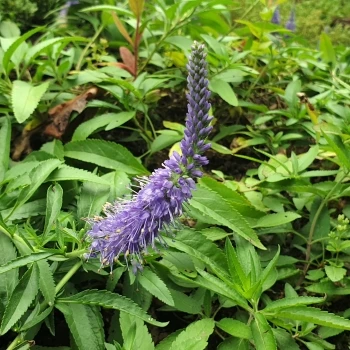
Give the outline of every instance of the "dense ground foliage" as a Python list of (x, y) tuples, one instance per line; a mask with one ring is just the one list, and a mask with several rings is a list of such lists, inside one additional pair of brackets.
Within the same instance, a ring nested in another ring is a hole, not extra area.
[[(39, 349), (119, 350), (284, 349), (348, 349), (350, 327), (350, 278), (348, 272), (350, 249), (350, 208), (348, 204), (350, 173), (350, 48), (343, 46), (350, 39), (341, 21), (332, 26), (333, 17), (345, 15), (350, 5), (339, 0), (330, 10), (328, 1), (246, 1), (239, 5), (229, 0), (158, 0), (154, 1), (130, 0), (115, 5), (115, 1), (73, 1), (66, 7), (63, 1), (27, 1), (16, 0), (13, 7), (0, 7), (0, 73), (0, 348), (12, 350)], [(128, 260), (129, 251), (119, 258), (112, 268), (96, 257), (88, 258), (92, 241), (86, 234), (90, 227), (89, 218), (99, 219), (105, 203), (128, 197), (136, 190), (134, 177), (148, 175), (165, 161), (173, 151), (179, 151), (185, 128), (187, 61), (194, 39), (206, 45), (213, 130), (209, 138), (212, 146), (205, 154), (209, 160), (193, 194), (175, 228), (143, 256), (143, 268), (135, 274)], [(296, 32), (284, 28), (292, 10), (295, 14)], [(277, 8), (282, 19), (280, 25), (272, 18)], [(318, 21), (309, 32), (307, 24)], [(311, 18), (302, 15), (309, 8)], [(320, 11), (319, 18), (311, 12)]]

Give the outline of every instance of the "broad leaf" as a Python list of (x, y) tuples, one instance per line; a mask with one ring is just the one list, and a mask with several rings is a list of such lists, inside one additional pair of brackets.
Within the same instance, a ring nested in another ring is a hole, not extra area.
[(276, 341), (272, 332), (272, 330), (264, 316), (260, 313), (254, 313), (254, 320), (252, 323), (251, 328), (255, 346), (256, 350), (277, 350), (277, 346)]
[(251, 227), (245, 218), (235, 209), (233, 205), (229, 203), (221, 196), (209, 190), (202, 188), (197, 188), (192, 199), (190, 200), (190, 204), (195, 208), (199, 210), (204, 214), (216, 220), (219, 224), (227, 226), (235, 232), (259, 248), (265, 249), (254, 230)]
[[(18, 281), (18, 270), (13, 269), (7, 272), (1, 273), (0, 278), (0, 303), (4, 306), (8, 304), (8, 301)], [(16, 251), (10, 239), (4, 234), (0, 231), (0, 264), (3, 265), (7, 263), (16, 259)], [(1, 312), (0, 317), (1, 319)]]
[(275, 311), (280, 309), (287, 308), (294, 306), (307, 305), (324, 302), (325, 300), (324, 298), (301, 296), (299, 297), (292, 297), (276, 300), (270, 303), (264, 308), (262, 312), (268, 312)]
[(120, 295), (103, 290), (86, 290), (86, 291), (64, 298), (60, 298), (56, 301), (60, 304), (63, 303), (69, 303), (101, 306), (101, 307), (114, 309), (118, 310), (123, 311), (141, 319), (148, 323), (152, 324), (156, 326), (163, 327), (169, 323), (158, 322), (151, 317), (143, 310), (136, 304), (131, 300)]
[(38, 272), (37, 268), (34, 264), (23, 276), (20, 280), (18, 284), (15, 288), (7, 306), (3, 317), (0, 329), (0, 334), (2, 335), (6, 333), (20, 318), (29, 307), (34, 299), (38, 292)]
[(150, 334), (146, 326), (142, 320), (122, 311), (120, 314), (120, 325), (124, 341), (123, 349), (128, 350), (140, 350), (138, 349), (147, 350), (154, 350), (154, 345)]
[(93, 349), (100, 350), (104, 350), (104, 337), (102, 317), (98, 309), (92, 306), (75, 304), (63, 304), (59, 303), (56, 306), (63, 314), (68, 325), (77, 347), (80, 350)]
[(52, 228), (60, 212), (62, 205), (63, 195), (63, 191), (62, 187), (58, 184), (54, 184), (49, 187), (47, 191), (46, 208), (45, 222), (43, 234), (42, 239), (43, 240), (44, 238)]
[(291, 222), (301, 217), (300, 215), (294, 212), (279, 212), (281, 213), (276, 213), (267, 215), (259, 219), (254, 227), (272, 227), (286, 224), (287, 223)]
[(147, 174), (148, 172), (142, 165), (125, 147), (108, 141), (87, 139), (89, 140), (71, 142), (65, 145), (65, 157), (72, 158), (91, 163), (110, 169), (123, 171), (129, 174)]
[(195, 350), (203, 350), (207, 348), (208, 344), (207, 340), (214, 330), (214, 321), (211, 319), (204, 319), (192, 323), (183, 331), (178, 335), (173, 343), (169, 349), (170, 350), (188, 349)]
[(215, 78), (210, 81), (209, 88), (212, 91), (216, 93), (225, 101), (229, 104), (233, 106), (238, 106), (238, 101), (236, 96), (230, 84), (220, 79), (215, 79)]
[(14, 113), (15, 117), (19, 123), (22, 123), (30, 117), (38, 105), (42, 97), (50, 85), (48, 81), (37, 86), (34, 86), (28, 82), (16, 80), (13, 84), (11, 95), (11, 99)]
[(52, 272), (49, 263), (45, 260), (39, 260), (41, 261), (37, 261), (37, 263), (39, 270), (39, 288), (49, 306), (51, 306), (54, 304), (56, 292), (55, 291), (55, 285)]
[(217, 322), (216, 321), (216, 325), (221, 329), (227, 333), (235, 337), (247, 339), (251, 339), (252, 335), (250, 327), (242, 322), (229, 318), (224, 318)]
[(16, 268), (21, 267), (34, 262), (44, 259), (48, 258), (48, 257), (53, 255), (53, 253), (45, 252), (33, 252), (32, 254), (24, 256), (19, 257), (13, 260), (8, 262), (5, 264), (0, 266), (0, 275), (6, 272)]
[(350, 320), (344, 318), (322, 310), (315, 308), (303, 306), (297, 307), (292, 307), (284, 309), (280, 309), (273, 317), (288, 318), (293, 320), (309, 322), (328, 327), (342, 329), (346, 330), (350, 330)]

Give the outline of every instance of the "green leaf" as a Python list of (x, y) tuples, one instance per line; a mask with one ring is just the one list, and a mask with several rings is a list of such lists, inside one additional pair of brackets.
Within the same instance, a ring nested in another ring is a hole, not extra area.
[(60, 304), (65, 303), (83, 304), (92, 305), (102, 306), (101, 307), (114, 309), (126, 312), (145, 321), (146, 322), (156, 326), (163, 327), (167, 325), (167, 322), (159, 322), (150, 317), (147, 313), (131, 300), (120, 295), (103, 290), (87, 290), (69, 297), (63, 298), (59, 298), (56, 302)]
[(71, 142), (65, 145), (65, 157), (72, 158), (91, 163), (110, 169), (123, 171), (129, 174), (147, 174), (148, 172), (126, 148), (120, 145), (108, 141), (87, 139), (89, 140)]
[(22, 256), (10, 261), (5, 264), (0, 266), (0, 275), (1, 275), (6, 272), (12, 270), (40, 260), (48, 258), (48, 257), (53, 255), (53, 253), (43, 252), (33, 252), (32, 254), (24, 256)]
[(174, 301), (174, 307), (170, 307), (166, 306), (161, 307), (160, 310), (164, 311), (173, 310), (175, 309), (184, 312), (188, 314), (192, 314), (196, 315), (201, 313), (201, 304), (196, 300), (192, 297), (187, 295), (184, 293), (171, 289), (169, 289), (172, 297)]
[(254, 313), (254, 320), (251, 326), (252, 333), (256, 350), (277, 350), (277, 346), (275, 338), (272, 332), (272, 330), (264, 316), (260, 313)]
[(175, 340), (178, 335), (180, 334), (181, 330), (177, 330), (169, 335), (164, 339), (157, 344), (156, 349), (157, 350), (169, 350), (169, 349), (171, 345)]
[(49, 316), (53, 309), (53, 305), (42, 312), (35, 316), (29, 321), (24, 323), (24, 325), (19, 329), (22, 331), (24, 331), (33, 327), (39, 323), (40, 323), (46, 319)]
[(97, 175), (85, 170), (65, 165), (61, 165), (59, 168), (52, 172), (50, 176), (47, 178), (46, 182), (61, 181), (77, 180), (78, 181), (89, 181), (95, 183), (95, 184), (108, 185), (107, 181)]
[(293, 297), (285, 298), (273, 301), (266, 306), (263, 310), (262, 313), (274, 311), (281, 309), (292, 307), (294, 306), (307, 305), (324, 302), (325, 300), (324, 298), (301, 296), (299, 297)]
[(104, 130), (110, 130), (118, 127), (134, 117), (136, 112), (133, 111), (131, 112), (109, 113), (103, 114), (87, 121), (79, 125), (76, 129), (72, 137), (72, 141), (86, 140), (85, 139), (99, 129), (104, 128)]
[(10, 153), (11, 131), (11, 123), (9, 118), (5, 117), (1, 118), (0, 119), (0, 127), (1, 125), (0, 132), (0, 183), (4, 180), (5, 174), (7, 170), (9, 165)]
[(142, 320), (124, 312), (120, 312), (120, 325), (124, 341), (123, 349), (128, 350), (140, 350), (138, 349), (147, 350), (154, 350), (154, 345), (150, 334), (147, 328)]
[(241, 296), (233, 287), (233, 286), (223, 282), (216, 277), (204, 271), (197, 268), (197, 270), (201, 276), (197, 276), (194, 280), (191, 280), (203, 288), (208, 289), (218, 294), (226, 297), (230, 299), (245, 310), (249, 309), (247, 303), (246, 299)]
[(220, 79), (215, 79), (215, 78), (210, 81), (209, 85), (209, 89), (214, 92), (218, 94), (221, 98), (229, 104), (233, 106), (238, 106), (238, 101), (236, 96), (230, 84)]
[(229, 203), (221, 196), (209, 190), (199, 187), (194, 193), (194, 195), (190, 202), (193, 207), (199, 210), (204, 214), (216, 220), (221, 225), (225, 225), (260, 249), (267, 249), (262, 244), (254, 230), (250, 226), (246, 219), (235, 209), (233, 205)]
[(337, 62), (335, 51), (329, 37), (326, 33), (322, 33), (320, 37), (320, 49), (322, 56), (323, 60), (327, 63), (332, 63), (334, 67), (335, 66)]
[(293, 307), (285, 309), (281, 309), (272, 317), (285, 318), (299, 321), (303, 321), (313, 323), (324, 326), (329, 326), (327, 327), (342, 329), (346, 330), (350, 330), (350, 320), (344, 318), (333, 314), (326, 311), (321, 311), (320, 309), (309, 307), (302, 306), (298, 307)]
[(174, 341), (169, 349), (170, 350), (188, 349), (195, 350), (203, 350), (207, 348), (208, 344), (207, 340), (214, 330), (214, 321), (211, 319), (203, 319), (192, 323), (176, 337), (175, 341)]
[(11, 95), (11, 99), (14, 113), (15, 117), (19, 123), (22, 123), (30, 117), (38, 105), (42, 97), (48, 88), (50, 83), (51, 82), (45, 82), (37, 86), (34, 86), (27, 82), (17, 80), (13, 82)]
[(227, 238), (226, 241), (225, 246), (226, 258), (228, 263), (228, 267), (234, 284), (235, 284), (242, 287), (242, 289), (246, 290), (249, 288), (250, 284), (250, 277), (247, 276), (242, 268), (240, 261), (238, 260), (236, 252), (232, 245), (232, 244), (229, 238)]
[(160, 300), (169, 305), (174, 306), (174, 301), (169, 290), (166, 286), (164, 282), (152, 271), (146, 267), (137, 277), (138, 282), (149, 292)]
[(1, 215), (7, 219), (8, 220), (17, 220), (39, 215), (45, 215), (47, 205), (46, 204), (46, 200), (44, 199), (37, 199), (39, 200), (34, 200), (26, 203), (16, 208), (14, 207), (1, 211)]
[(87, 38), (74, 36), (75, 37), (59, 37), (48, 39), (44, 41), (42, 41), (37, 44), (32, 46), (27, 52), (25, 56), (25, 62), (27, 65), (32, 63), (33, 60), (41, 53), (52, 46), (58, 43), (66, 42), (67, 43), (71, 42), (76, 41), (88, 42), (89, 40)]
[(327, 266), (329, 265), (325, 266), (325, 271), (328, 278), (333, 282), (338, 282), (342, 280), (345, 276), (347, 272), (347, 271), (345, 268), (333, 266)]
[(177, 235), (175, 241), (173, 238), (163, 237), (167, 244), (171, 247), (175, 248), (188, 254), (192, 257), (198, 259), (208, 265), (219, 276), (225, 276), (228, 278), (227, 270), (227, 266), (225, 256), (222, 251), (218, 248), (216, 244), (207, 239), (202, 235), (198, 232), (188, 229), (182, 229)]
[(24, 34), (12, 43), (11, 45), (6, 51), (3, 57), (2, 64), (7, 75), (9, 74), (10, 70), (9, 64), (11, 59), (11, 58), (15, 52), (21, 45), (23, 43), (30, 37), (40, 31), (44, 30), (44, 26), (40, 27), (38, 27), (31, 30)]
[(235, 337), (247, 339), (251, 339), (252, 335), (250, 327), (245, 324), (242, 322), (229, 318), (224, 318), (217, 322), (216, 321), (216, 325), (221, 329), (227, 333)]
[[(18, 281), (18, 270), (12, 268), (12, 270), (5, 272), (0, 275), (0, 303), (4, 306), (8, 304), (8, 301)], [(0, 264), (4, 265), (16, 259), (16, 252), (15, 248), (10, 239), (4, 233), (0, 232)], [(0, 318), (2, 316), (0, 312)]]
[(0, 334), (3, 335), (14, 325), (25, 312), (28, 309), (38, 292), (38, 272), (37, 268), (34, 264), (23, 276), (20, 280), (18, 284), (15, 288), (7, 306), (2, 320), (0, 330)]
[(90, 349), (103, 350), (105, 349), (104, 342), (104, 336), (102, 318), (100, 312), (96, 308), (87, 305), (71, 304), (66, 304), (58, 303), (56, 306), (63, 314), (68, 325), (70, 331), (79, 350), (85, 350)]
[(47, 191), (47, 197), (46, 202), (47, 204), (46, 209), (45, 222), (43, 234), (41, 238), (42, 242), (46, 236), (52, 228), (57, 219), (60, 212), (62, 206), (63, 194), (63, 190), (60, 185), (56, 183), (56, 184), (50, 186)]
[(55, 285), (52, 272), (49, 263), (45, 260), (36, 261), (39, 268), (39, 288), (49, 306), (52, 306), (54, 303), (56, 294), (55, 289)]
[(345, 167), (349, 172), (350, 168), (350, 151), (345, 145), (340, 136), (336, 135), (329, 135), (325, 133), (323, 133), (323, 135), (331, 147), (338, 157), (339, 165)]
[(281, 213), (276, 213), (267, 215), (263, 217), (258, 220), (254, 227), (272, 227), (286, 224), (287, 223), (291, 222), (301, 217), (300, 215), (294, 212), (279, 212)]
[(98, 184), (93, 183), (89, 182), (84, 182), (81, 188), (81, 192), (77, 202), (77, 218), (81, 220), (83, 218), (87, 218), (100, 213), (104, 204), (105, 204), (109, 195), (110, 189), (108, 185)]
[(281, 328), (273, 328), (272, 330), (276, 340), (279, 349), (288, 350), (300, 350), (300, 349), (292, 335), (285, 330)]
[(50, 159), (40, 163), (40, 164), (29, 173), (29, 175), (31, 182), (30, 186), (23, 188), (19, 195), (16, 203), (14, 209), (15, 210), (22, 205), (27, 202), (30, 198), (50, 174), (53, 170), (57, 168), (61, 163), (58, 159)]

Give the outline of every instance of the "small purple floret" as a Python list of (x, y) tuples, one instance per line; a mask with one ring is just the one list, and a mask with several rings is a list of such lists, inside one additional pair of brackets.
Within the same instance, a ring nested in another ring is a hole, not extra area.
[(274, 11), (273, 16), (271, 20), (271, 23), (278, 25), (282, 24), (281, 23), (281, 19), (280, 14), (279, 7), (277, 6)]
[(202, 176), (201, 167), (209, 163), (203, 153), (211, 147), (205, 141), (212, 128), (210, 124), (212, 119), (209, 115), (210, 104), (208, 100), (210, 95), (208, 88), (206, 55), (204, 51), (204, 46), (194, 42), (187, 67), (188, 71), (188, 111), (186, 121), (185, 135), (180, 144), (182, 155), (174, 152), (170, 158), (164, 162), (163, 167), (156, 170), (147, 178), (139, 178), (140, 191), (129, 200), (120, 199), (113, 204), (107, 203), (104, 208), (105, 217), (97, 217), (91, 220), (92, 227), (88, 233), (92, 241), (91, 246), (91, 255), (100, 254), (101, 264), (105, 266), (110, 265), (122, 255), (126, 260), (131, 262), (132, 268), (134, 273), (142, 269), (142, 253), (147, 252), (147, 247), (155, 248), (156, 241), (161, 241), (160, 230), (170, 234), (178, 216), (182, 214), (183, 206), (192, 196), (192, 192), (195, 188), (195, 179)]
[(285, 27), (287, 29), (293, 32), (295, 32), (296, 28), (295, 11), (294, 7), (291, 11), (289, 19), (286, 24)]

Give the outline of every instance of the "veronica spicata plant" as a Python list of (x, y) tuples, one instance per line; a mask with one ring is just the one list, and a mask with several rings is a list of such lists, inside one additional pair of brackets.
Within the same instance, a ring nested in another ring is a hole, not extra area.
[(177, 217), (182, 214), (183, 204), (189, 200), (195, 187), (195, 179), (203, 176), (200, 168), (209, 162), (203, 154), (211, 146), (205, 141), (212, 128), (209, 124), (212, 118), (209, 114), (210, 105), (208, 101), (210, 94), (208, 88), (206, 55), (204, 51), (204, 46), (195, 42), (187, 65), (188, 71), (188, 111), (186, 121), (185, 135), (180, 144), (181, 154), (174, 152), (168, 160), (164, 162), (163, 167), (156, 170), (147, 178), (138, 179), (140, 191), (128, 200), (119, 199), (113, 204), (107, 203), (104, 208), (105, 217), (98, 217), (92, 220), (92, 227), (88, 234), (92, 240), (90, 254), (97, 255), (99, 252), (101, 264), (105, 266), (111, 265), (122, 253), (126, 260), (130, 260), (135, 274), (142, 266), (142, 259), (141, 255), (150, 246), (155, 250), (155, 241), (161, 239), (159, 233), (162, 229), (169, 234)]

